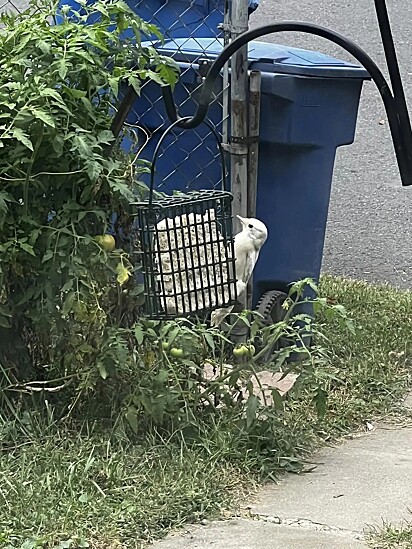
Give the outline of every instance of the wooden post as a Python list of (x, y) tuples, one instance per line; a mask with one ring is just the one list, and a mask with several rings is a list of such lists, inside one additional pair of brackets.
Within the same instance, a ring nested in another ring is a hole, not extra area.
[[(249, 98), (249, 140), (248, 163), (248, 178), (247, 201), (247, 217), (256, 217), (256, 203), (257, 193), (258, 171), (259, 141), (260, 119), (261, 91), (261, 73), (258, 71), (250, 71)], [(253, 285), (253, 274), (248, 284), (247, 297), (247, 308), (252, 309)]]

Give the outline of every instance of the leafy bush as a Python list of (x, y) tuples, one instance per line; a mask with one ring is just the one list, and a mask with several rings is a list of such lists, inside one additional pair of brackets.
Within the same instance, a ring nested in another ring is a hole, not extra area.
[[(177, 76), (175, 63), (141, 42), (143, 34), (159, 34), (157, 29), (141, 20), (121, 0), (97, 1), (85, 9), (76, 22), (63, 7), (60, 24), (56, 25), (56, 8), (46, 2), (33, 2), (30, 9), (22, 15), (1, 17), (4, 28), (0, 30), (0, 243), (0, 360), (12, 378), (25, 378), (34, 366), (38, 379), (64, 378), (74, 372), (79, 373), (96, 362), (96, 353), (110, 345), (109, 327), (125, 325), (133, 295), (140, 291), (131, 281), (132, 266), (118, 239), (116, 249), (112, 251), (98, 242), (92, 237), (107, 233), (111, 212), (117, 213), (126, 234), (129, 226), (128, 205), (140, 191), (139, 175), (146, 167), (121, 151), (110, 129), (113, 114), (120, 102), (122, 83), (129, 83), (139, 93), (143, 81), (173, 84)], [(116, 352), (110, 348), (108, 356)]]

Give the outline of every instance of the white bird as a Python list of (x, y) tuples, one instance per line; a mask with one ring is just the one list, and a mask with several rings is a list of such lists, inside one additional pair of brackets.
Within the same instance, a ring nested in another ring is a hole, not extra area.
[[(267, 228), (263, 222), (254, 218), (244, 218), (238, 215), (237, 216), (243, 226), (241, 232), (235, 235), (234, 241), (235, 269), (237, 294), (238, 298), (246, 291), (247, 285), (251, 276), (259, 255), (260, 250), (267, 238), (268, 232)], [(211, 317), (211, 326), (219, 326), (227, 315), (231, 313), (233, 306), (219, 309), (212, 312)]]

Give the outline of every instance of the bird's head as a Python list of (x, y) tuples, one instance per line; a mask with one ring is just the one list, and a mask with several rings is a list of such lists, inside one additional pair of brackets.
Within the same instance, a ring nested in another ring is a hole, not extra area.
[(240, 221), (242, 225), (242, 231), (245, 231), (251, 239), (256, 241), (259, 246), (262, 246), (266, 240), (268, 235), (268, 231), (267, 228), (263, 222), (257, 219), (253, 218), (244, 218), (238, 215), (236, 216)]

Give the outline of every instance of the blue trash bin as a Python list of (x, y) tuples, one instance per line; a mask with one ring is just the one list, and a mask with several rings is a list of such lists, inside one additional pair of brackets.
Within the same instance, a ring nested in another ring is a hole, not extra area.
[(223, 21), (224, 4), (224, 0), (136, 0), (127, 0), (128, 5), (143, 19), (152, 23), (158, 26), (165, 37), (174, 39), (177, 38), (221, 36), (222, 32), (219, 26)]
[[(138, 15), (146, 21), (155, 24), (166, 38), (173, 39), (177, 38), (221, 36), (223, 31), (219, 28), (223, 22), (224, 4), (224, 0), (125, 0), (129, 7)], [(73, 10), (84, 13), (80, 4), (75, 0), (60, 0), (59, 6), (68, 5)], [(88, 4), (92, 4), (94, 0), (88, 0)], [(154, 36), (146, 38), (156, 38)]]
[[(249, 68), (262, 72), (258, 186), (257, 191), (257, 216), (268, 226), (269, 238), (262, 250), (254, 272), (254, 305), (264, 293), (270, 290), (287, 291), (289, 283), (308, 277), (319, 280), (322, 258), (334, 163), (337, 147), (353, 143), (360, 95), (364, 79), (370, 78), (365, 70), (353, 64), (335, 59), (317, 52), (255, 41), (249, 44)], [(220, 164), (215, 152), (216, 144), (206, 129), (200, 126), (193, 130), (177, 130), (174, 136), (169, 136), (156, 165), (156, 178), (164, 191), (206, 188), (220, 184)], [(202, 77), (199, 73), (199, 60), (207, 58), (212, 61), (223, 48), (220, 40), (200, 39), (168, 42), (161, 49), (163, 53), (173, 56), (180, 64), (183, 76), (173, 92), (181, 115), (192, 115), (196, 109), (197, 88)], [(154, 135), (141, 156), (150, 160), (159, 137), (169, 124), (165, 111), (159, 87), (151, 83), (143, 88), (142, 96), (136, 102), (128, 121), (143, 127)], [(220, 130), (222, 108), (218, 101), (211, 105), (208, 117)], [(216, 95), (222, 88), (221, 80), (216, 83)]]

